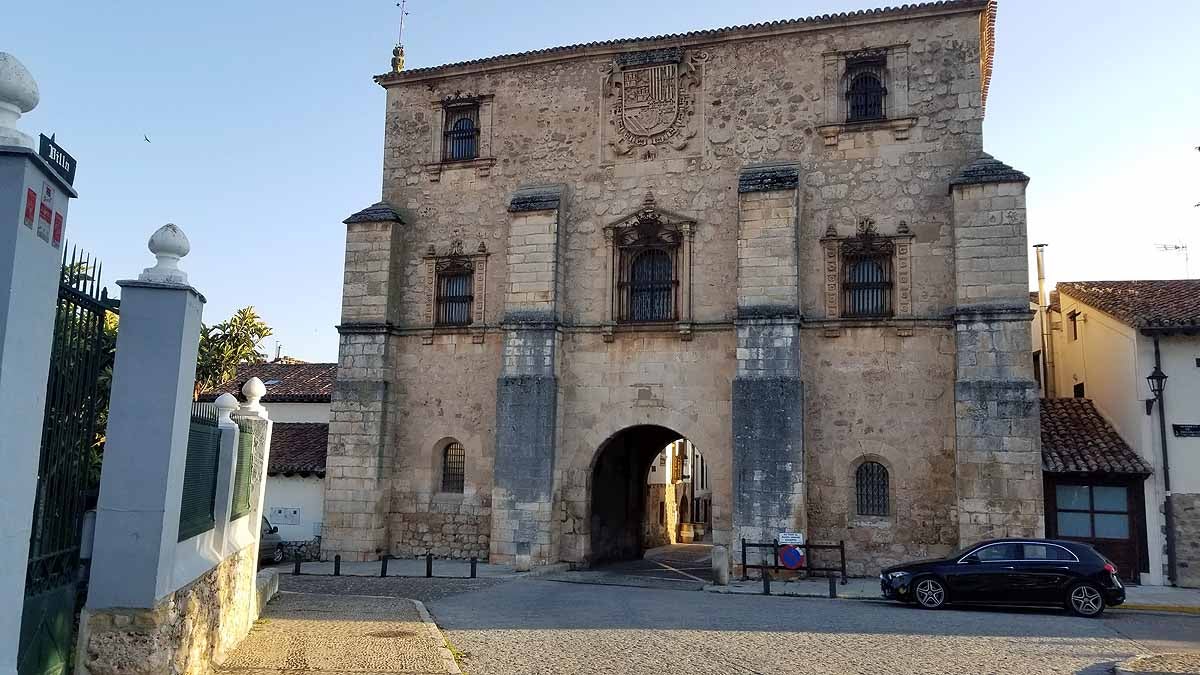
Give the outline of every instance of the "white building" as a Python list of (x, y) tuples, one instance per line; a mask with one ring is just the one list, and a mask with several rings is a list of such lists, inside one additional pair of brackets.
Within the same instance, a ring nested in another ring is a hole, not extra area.
[[(1033, 327), (1046, 335), (1033, 346), (1045, 397), (1052, 399), (1065, 397), (1088, 399), (1154, 474), (1146, 481), (1094, 470), (1087, 507), (1062, 513), (1055, 499), (1078, 499), (1081, 506), (1086, 491), (1052, 489), (1052, 479), (1047, 477), (1047, 535), (1067, 536), (1064, 531), (1088, 529), (1099, 547), (1136, 549), (1142, 582), (1154, 585), (1175, 582), (1180, 586), (1200, 587), (1200, 280), (1072, 282), (1058, 284), (1056, 292), (1038, 306)], [(1159, 371), (1166, 377), (1160, 409), (1148, 378)], [(1121, 518), (1119, 489), (1123, 484), (1128, 492), (1128, 518)], [(1170, 494), (1171, 511), (1164, 507)]]
[(235, 379), (201, 395), (201, 400), (212, 400), (225, 391), (239, 395), (241, 383), (252, 377), (260, 377), (268, 391), (261, 401), (274, 424), (265, 494), (264, 515), (279, 531), (280, 538), (289, 543), (309, 542), (320, 535), (324, 508), (324, 482), (331, 395), (336, 373), (336, 363), (294, 363), (275, 362), (240, 367)]

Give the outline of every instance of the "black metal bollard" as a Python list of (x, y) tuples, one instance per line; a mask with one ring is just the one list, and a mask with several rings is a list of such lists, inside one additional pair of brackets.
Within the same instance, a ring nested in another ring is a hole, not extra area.
[(432, 569), (433, 567), (433, 559), (431, 553), (426, 553), (426, 578), (431, 578), (433, 575)]
[(742, 580), (745, 581), (749, 580), (747, 565), (747, 547), (745, 538), (741, 538), (741, 560), (743, 567), (743, 575)]
[(473, 579), (477, 577), (477, 557), (471, 557), (470, 562), (470, 577), (468, 577)]
[(770, 582), (771, 584), (770, 573), (770, 568), (767, 563), (765, 551), (764, 553), (763, 566), (761, 571), (763, 583), (763, 595), (771, 595)]
[(340, 576), (340, 572), (341, 558), (340, 554), (334, 556), (334, 571), (333, 576)]
[(301, 575), (301, 556), (298, 550), (294, 554), (294, 562), (293, 575)]
[(837, 578), (831, 575), (828, 579), (828, 594), (829, 598), (837, 598)]
[(381, 566), (380, 577), (382, 578), (387, 576), (388, 561), (391, 556), (386, 554), (381, 557)]

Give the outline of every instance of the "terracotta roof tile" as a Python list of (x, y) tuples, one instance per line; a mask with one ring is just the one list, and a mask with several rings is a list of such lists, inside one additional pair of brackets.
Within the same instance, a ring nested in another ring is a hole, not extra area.
[(1058, 283), (1057, 287), (1059, 291), (1109, 314), (1121, 321), (1137, 328), (1168, 328), (1173, 327), (1200, 328), (1200, 280), (1194, 279), (1178, 280), (1083, 281)]
[(201, 394), (200, 401), (212, 401), (222, 393), (229, 392), (240, 398), (241, 387), (250, 377), (258, 377), (266, 385), (267, 393), (261, 401), (265, 403), (278, 402), (330, 402), (336, 376), (337, 363), (264, 363), (240, 367), (235, 378)]
[(277, 423), (273, 425), (268, 466), (268, 475), (311, 475), (324, 476), (326, 465), (328, 430), (328, 423)]
[(1091, 400), (1080, 398), (1041, 399), (1041, 431), (1043, 470), (1049, 473), (1088, 473), (1149, 475), (1152, 471), (1142, 458), (1136, 454), (1097, 410)]

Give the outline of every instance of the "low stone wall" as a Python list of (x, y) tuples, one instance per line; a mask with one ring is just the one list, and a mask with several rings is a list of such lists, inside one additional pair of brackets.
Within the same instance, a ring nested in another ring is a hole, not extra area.
[(463, 559), (475, 557), (481, 560), (488, 560), (491, 525), (491, 510), (489, 506), (469, 503), (434, 499), (427, 503), (428, 511), (391, 512), (390, 516), (391, 554), (403, 557), (431, 553), (436, 557)]
[(256, 576), (257, 546), (250, 546), (229, 557), (190, 584), (165, 597), (152, 609), (120, 609), (84, 610), (81, 619), (75, 675), (205, 675), (212, 665), (221, 663), (248, 633), (262, 608), (278, 588), (277, 576), (273, 582), (274, 571)]
[(1175, 531), (1176, 567), (1176, 582), (1179, 587), (1200, 588), (1200, 494), (1186, 494), (1174, 493), (1171, 498)]

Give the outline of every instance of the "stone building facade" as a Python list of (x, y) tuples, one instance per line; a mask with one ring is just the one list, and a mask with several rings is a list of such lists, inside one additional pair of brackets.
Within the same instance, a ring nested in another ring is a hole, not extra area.
[(716, 544), (769, 540), (782, 531), (804, 531), (813, 542), (846, 540), (853, 571), (869, 572), (896, 560), (944, 553), (968, 539), (1043, 531), (1037, 396), (1029, 361), (1024, 175), (983, 153), (982, 125), (992, 58), (995, 3), (955, 0), (652, 38), (633, 38), (390, 73), (375, 78), (387, 90), (383, 200), (348, 218), (339, 370), (330, 427), (324, 550), (355, 559), (390, 554), (480, 555), (501, 563), (527, 551), (535, 563), (589, 563), (636, 553), (628, 543), (640, 536), (648, 464), (664, 445), (683, 436), (705, 455), (712, 487), (712, 539)]

